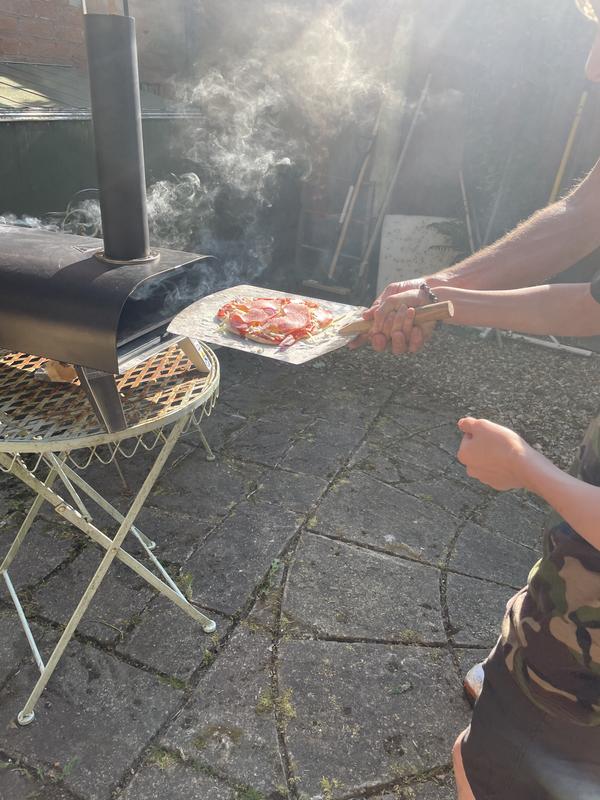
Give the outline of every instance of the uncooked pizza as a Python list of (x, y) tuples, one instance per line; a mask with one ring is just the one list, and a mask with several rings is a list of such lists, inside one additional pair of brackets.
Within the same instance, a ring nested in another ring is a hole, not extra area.
[(260, 343), (286, 347), (300, 340), (309, 338), (327, 327), (333, 320), (333, 315), (329, 310), (313, 300), (284, 297), (241, 297), (228, 302), (218, 310), (217, 317), (227, 329), (240, 336)]

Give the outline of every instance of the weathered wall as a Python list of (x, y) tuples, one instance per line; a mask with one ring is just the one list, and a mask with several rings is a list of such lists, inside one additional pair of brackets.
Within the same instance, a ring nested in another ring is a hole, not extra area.
[(85, 62), (80, 0), (2, 0), (0, 7), (0, 58), (4, 60), (81, 65)]
[[(42, 216), (51, 211), (63, 211), (74, 193), (82, 189), (97, 187), (96, 167), (92, 139), (91, 121), (61, 121), (57, 122), (0, 122), (0, 152), (11, 153), (11, 158), (0, 159), (0, 214), (9, 213)], [(189, 168), (175, 145), (182, 139), (183, 120), (144, 120), (143, 126), (146, 172), (147, 180), (149, 184), (174, 172), (182, 172)]]
[[(0, 0), (0, 59), (42, 63), (54, 63), (85, 66), (85, 51), (82, 19), (81, 0)], [(172, 76), (184, 74), (189, 67), (195, 46), (197, 5), (189, 0), (132, 0), (129, 5), (130, 12), (136, 19), (136, 25), (141, 77), (142, 82), (160, 90)]]

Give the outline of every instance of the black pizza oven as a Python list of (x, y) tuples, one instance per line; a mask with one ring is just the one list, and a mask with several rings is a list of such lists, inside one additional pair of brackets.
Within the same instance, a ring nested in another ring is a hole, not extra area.
[(0, 348), (33, 354), (73, 364), (96, 413), (109, 431), (125, 429), (126, 424), (114, 376), (178, 339), (165, 331), (173, 316), (196, 299), (208, 256), (150, 247), (149, 243), (139, 84), (134, 19), (113, 14), (84, 14), (91, 96), (91, 104), (104, 240), (12, 226), (0, 226)]

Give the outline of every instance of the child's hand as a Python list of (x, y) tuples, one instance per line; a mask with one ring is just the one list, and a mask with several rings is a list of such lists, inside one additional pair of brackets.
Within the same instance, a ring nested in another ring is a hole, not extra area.
[(468, 475), (500, 491), (527, 487), (527, 479), (529, 468), (534, 461), (541, 456), (534, 450), (515, 432), (487, 420), (467, 417), (459, 420), (458, 427), (464, 435), (457, 456), (460, 462), (465, 465)]

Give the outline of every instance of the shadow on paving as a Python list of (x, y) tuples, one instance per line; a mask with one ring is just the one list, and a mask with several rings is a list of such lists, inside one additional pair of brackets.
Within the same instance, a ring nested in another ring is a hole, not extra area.
[[(454, 795), (449, 756), (455, 736), (468, 722), (469, 708), (461, 693), (461, 674), (493, 645), (507, 598), (522, 584), (539, 548), (543, 509), (518, 492), (498, 495), (467, 479), (456, 459), (456, 421), (466, 410), (414, 392), (414, 375), (391, 358), (379, 360), (340, 352), (300, 369), (220, 350), (224, 379), (219, 404), (203, 426), (218, 459), (209, 462), (196, 436), (188, 435), (175, 451), (139, 519), (139, 525), (157, 544), (156, 553), (188, 596), (218, 624), (211, 636), (120, 564), (113, 566), (36, 708), (36, 721), (23, 729), (14, 722), (35, 681), (37, 672), (14, 612), (3, 594), (0, 610), (0, 800), (181, 800), (330, 800), (368, 796), (380, 800), (450, 800)], [(98, 549), (46, 511), (11, 570), (46, 659), (101, 557)], [(7, 515), (0, 523), (0, 552), (5, 552), (28, 503), (18, 486), (3, 478), (0, 488)], [(93, 464), (88, 479), (124, 512), (132, 500), (113, 468)], [(140, 484), (153, 456), (142, 452), (122, 467), (132, 488)], [(141, 558), (134, 541), (127, 548)]]

